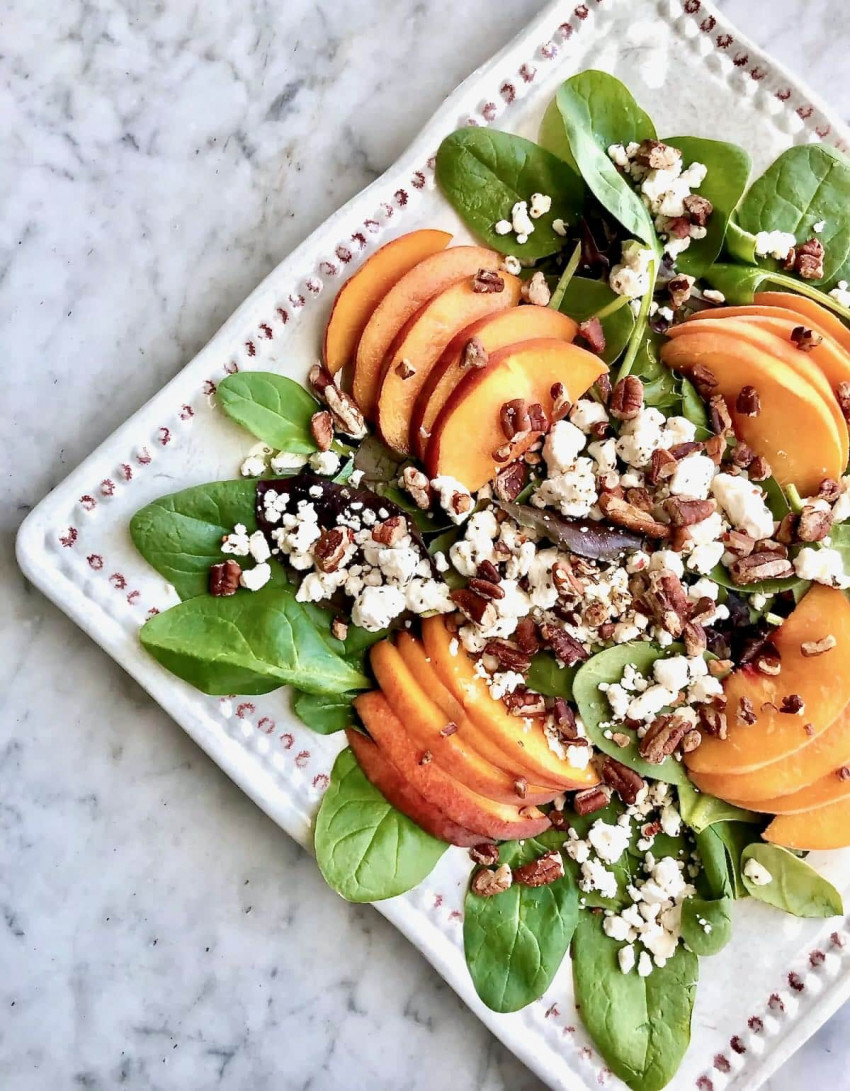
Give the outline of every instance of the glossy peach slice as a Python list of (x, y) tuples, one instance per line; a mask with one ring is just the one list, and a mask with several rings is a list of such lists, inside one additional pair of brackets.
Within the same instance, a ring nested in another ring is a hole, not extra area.
[(787, 848), (801, 850), (836, 849), (850, 846), (850, 796), (801, 813), (777, 816), (762, 834), (764, 840)]
[[(830, 390), (826, 397), (821, 389), (827, 385), (815, 364), (801, 360), (793, 367), (747, 338), (737, 337), (727, 323), (712, 322), (710, 330), (699, 329), (695, 331), (686, 324), (672, 328), (678, 331), (661, 349), (662, 360), (671, 369), (688, 374), (699, 364), (707, 365), (719, 381), (716, 391), (727, 400), (736, 436), (767, 459), (777, 480), (783, 485), (795, 484), (803, 495), (814, 495), (824, 477), (839, 478), (846, 463), (844, 453), (847, 440), (847, 427), (840, 428), (834, 412), (839, 408)], [(761, 404), (759, 415), (752, 417), (738, 413), (734, 407), (737, 397), (744, 384), (754, 385), (758, 391)]]
[(754, 304), (770, 307), (781, 307), (786, 308), (800, 315), (804, 323), (812, 328), (813, 322), (826, 331), (850, 353), (850, 330), (838, 316), (815, 301), (794, 293), (772, 292), (765, 292), (754, 295)]
[(448, 343), (462, 330), (484, 316), (516, 307), (520, 300), (521, 280), (503, 272), (504, 290), (497, 293), (478, 293), (473, 290), (472, 278), (468, 278), (445, 289), (426, 303), (404, 329), (391, 347), (384, 362), (378, 395), (377, 425), (384, 442), (392, 449), (400, 453), (408, 454), (411, 418), (415, 402), (430, 372), (440, 358)]
[(493, 699), (485, 682), (475, 671), (474, 663), (461, 646), (456, 647), (456, 637), (450, 632), (441, 615), (424, 620), (422, 628), (425, 649), (443, 683), (463, 706), (469, 719), (481, 730), (502, 753), (503, 767), (510, 772), (516, 767), (517, 756), (536, 783), (566, 791), (589, 787), (599, 782), (594, 767), (578, 768), (565, 761), (552, 750), (541, 724), (535, 720), (528, 728), (522, 718), (511, 716), (502, 702)]
[[(840, 590), (814, 585), (778, 630), (774, 640), (781, 662), (781, 674), (774, 676), (763, 675), (750, 666), (734, 672), (724, 683), (729, 723), (728, 736), (725, 740), (714, 737), (705, 738), (698, 749), (686, 756), (688, 768), (698, 774), (747, 773), (794, 754), (823, 734), (850, 702), (850, 673), (845, 669), (850, 657), (850, 602)], [(817, 641), (829, 634), (835, 637), (836, 645), (825, 654), (810, 658), (803, 655), (801, 646), (804, 642)], [(736, 723), (742, 697), (750, 701), (757, 716), (756, 724)], [(784, 699), (793, 695), (802, 698), (804, 708), (798, 715), (780, 712)]]
[[(563, 384), (568, 400), (575, 402), (608, 368), (597, 356), (575, 345), (551, 338), (538, 338), (494, 352), (487, 366), (466, 376), (449, 397), (436, 419), (427, 447), (425, 459), (430, 478), (446, 475), (456, 478), (474, 492), (494, 477), (498, 469), (506, 464), (495, 461), (494, 453), (506, 443), (501, 424), (501, 406), (514, 399), (524, 398), (527, 403), (540, 403), (549, 415), (553, 404), (552, 388), (555, 383)], [(517, 447), (514, 453), (517, 458), (524, 452)]]
[[(841, 769), (833, 770), (814, 782), (788, 795), (777, 796), (750, 804), (748, 809), (770, 814), (797, 814), (806, 812), (850, 796), (850, 777), (846, 777)], [(734, 800), (729, 801), (738, 805)]]
[(463, 353), (469, 339), (477, 339), (488, 354), (533, 338), (556, 338), (570, 343), (574, 340), (578, 327), (573, 319), (551, 308), (531, 305), (510, 309), (485, 317), (462, 331), (450, 342), (440, 359), (432, 369), (416, 400), (410, 423), (410, 449), (420, 458), (424, 458), (427, 442), (437, 416), (455, 388), (468, 372), (463, 365)]
[(424, 229), (405, 234), (383, 246), (367, 260), (361, 268), (348, 279), (337, 294), (325, 332), (323, 347), (323, 356), (326, 367), (334, 374), (353, 361), (361, 334), (375, 309), (389, 290), (401, 277), (426, 258), (445, 249), (453, 238), (449, 233), (430, 229)]
[(377, 691), (357, 696), (354, 705), (374, 741), (387, 759), (408, 783), (436, 809), (442, 812), (453, 822), (476, 833), (498, 840), (520, 839), (537, 836), (550, 827), (549, 819), (533, 806), (516, 807), (494, 801), (472, 791), (450, 776), (434, 762), (421, 764), (422, 751), (410, 738), (384, 696)]
[(431, 804), (405, 780), (395, 767), (387, 760), (374, 742), (358, 731), (348, 729), (345, 734), (360, 766), (367, 778), (381, 793), (389, 803), (434, 837), (458, 846), (469, 847), (482, 842), (482, 836), (452, 822), (446, 815)]
[[(538, 789), (521, 783), (483, 758), (471, 745), (464, 730), (465, 716), (459, 722), (449, 721), (420, 685), (395, 647), (387, 640), (374, 645), (369, 656), (372, 668), (382, 692), (413, 742), (420, 746), (421, 752), (461, 783), (480, 794), (503, 803), (513, 804), (550, 802), (557, 793), (553, 790)], [(444, 733), (450, 725), (458, 729), (450, 734)]]
[(382, 366), (392, 343), (404, 326), (429, 299), (450, 285), (473, 275), (481, 268), (497, 271), (502, 259), (499, 254), (486, 248), (474, 246), (456, 246), (423, 259), (392, 286), (375, 309), (362, 332), (357, 348), (353, 381), (353, 393), (359, 405), (368, 418), (372, 419), (377, 408), (377, 396)]

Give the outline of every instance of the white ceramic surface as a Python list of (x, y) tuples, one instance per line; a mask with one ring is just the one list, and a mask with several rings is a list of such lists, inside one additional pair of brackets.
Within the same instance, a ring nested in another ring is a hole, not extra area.
[[(457, 224), (433, 190), (428, 160), (442, 134), (471, 117), (533, 135), (541, 108), (560, 78), (591, 63), (621, 74), (664, 129), (723, 134), (749, 145), (759, 168), (789, 141), (809, 139), (816, 126), (830, 139), (844, 135), (809, 96), (702, 4), (657, 4), (648, 0), (607, 0), (584, 9), (561, 4), (546, 10), (527, 32), (458, 91), (388, 175), (335, 216), (268, 278), (189, 367), (54, 492), (27, 522), (20, 539), (20, 557), (28, 575), (150, 690), (187, 730), (273, 818), (303, 843), (336, 745), (293, 725), (278, 695), (228, 709), (180, 685), (141, 656), (136, 643), (137, 627), (149, 609), (169, 605), (174, 596), (132, 553), (125, 531), (128, 515), (150, 498), (186, 484), (232, 473), (247, 439), (210, 410), (209, 385), (231, 367), (275, 367), (297, 375), (311, 360), (332, 293), (341, 276), (382, 240), (421, 224)], [(768, 945), (761, 906), (743, 906), (734, 949), (704, 966), (694, 1043), (676, 1086), (753, 1087), (841, 1001), (844, 932), (812, 925), (779, 925)], [(486, 1018), (497, 1033), (553, 1086), (578, 1087), (607, 1080), (574, 1017), (566, 975), (561, 975), (544, 1002), (517, 1016)], [(465, 863), (456, 853), (420, 891), (382, 907), (477, 1010), (458, 950), (457, 907)], [(729, 969), (746, 959), (751, 970), (730, 996)], [(5, 914), (12, 936), (20, 931), (14, 909)], [(282, 90), (279, 111), (294, 92)]]

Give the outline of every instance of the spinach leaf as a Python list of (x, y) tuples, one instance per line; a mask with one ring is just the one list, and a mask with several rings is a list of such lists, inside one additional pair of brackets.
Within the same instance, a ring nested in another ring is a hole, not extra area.
[[(781, 847), (764, 843), (754, 843), (745, 848), (742, 855), (743, 883), (752, 897), (798, 917), (829, 917), (844, 914), (841, 895), (834, 886), (816, 872), (807, 862)], [(746, 863), (753, 859), (771, 874), (771, 882), (761, 885), (755, 883), (746, 875)]]
[(760, 829), (748, 823), (731, 820), (710, 825), (695, 837), (704, 870), (700, 878), (704, 880), (712, 897), (717, 898), (723, 897), (742, 898), (747, 896), (748, 891), (742, 877), (741, 864), (742, 854), (749, 845), (760, 842)]
[(693, 897), (685, 900), (682, 906), (681, 927), (682, 938), (691, 950), (698, 956), (709, 956), (717, 953), (727, 945), (732, 936), (732, 900), (729, 896), (716, 899), (705, 899)]
[[(825, 247), (824, 276), (816, 282), (830, 289), (839, 280), (850, 279), (850, 218), (847, 214), (847, 202), (850, 191), (850, 166), (843, 156), (822, 144), (805, 144), (789, 147), (751, 186), (737, 210), (735, 220), (744, 231), (754, 235), (761, 231), (778, 230), (793, 233), (799, 243), (816, 236)], [(812, 225), (824, 220), (823, 232), (815, 236)], [(774, 269), (780, 266), (774, 259), (759, 259)]]
[[(542, 995), (551, 983), (568, 949), (578, 918), (578, 893), (572, 874), (568, 869), (562, 878), (546, 886), (532, 887), (515, 884), (502, 894), (484, 898), (467, 891), (464, 909), (464, 947), (466, 960), (477, 994), (491, 1010), (499, 1012), (517, 1011)], [(529, 839), (524, 842), (509, 842), (501, 846), (500, 861), (514, 867), (530, 862), (549, 851), (544, 843)]]
[(448, 848), (447, 844), (432, 837), (389, 804), (363, 773), (350, 749), (344, 749), (337, 758), (315, 822), (314, 844), (318, 865), (327, 884), (344, 898), (352, 902), (371, 902), (393, 897), (414, 887), (428, 875)]
[(707, 174), (697, 193), (711, 201), (713, 209), (706, 226), (707, 232), (704, 238), (691, 240), (690, 246), (676, 259), (677, 271), (699, 278), (715, 260), (722, 249), (728, 221), (746, 189), (751, 163), (748, 152), (734, 144), (697, 137), (684, 136), (664, 139), (666, 143), (681, 150), (685, 166), (698, 161), (706, 166)]
[(657, 251), (658, 242), (651, 216), (629, 181), (617, 168), (607, 154), (607, 148), (612, 144), (655, 138), (655, 130), (649, 117), (640, 109), (628, 90), (620, 81), (603, 72), (590, 70), (568, 79), (558, 90), (556, 100), (572, 156), (588, 188), (608, 212), (633, 235)]
[(158, 499), (137, 512), (130, 521), (130, 533), (135, 546), (152, 567), (172, 583), (182, 600), (207, 593), (210, 566), (227, 559), (221, 552), (222, 537), (231, 532), (236, 524), (244, 524), (249, 534), (257, 529), (254, 513), (256, 482), (249, 480), (237, 480), (198, 485)]
[(434, 533), (453, 526), (447, 514), (441, 509), (425, 511), (418, 508), (409, 494), (398, 487), (398, 482), (406, 465), (410, 464), (410, 460), (400, 457), (388, 447), (375, 435), (369, 435), (359, 446), (354, 458), (353, 469), (363, 473), (360, 486), (390, 501), (411, 517), (422, 533)]
[(663, 341), (661, 336), (647, 329), (641, 338), (635, 357), (631, 372), (642, 381), (644, 388), (644, 401), (646, 406), (662, 410), (666, 415), (677, 414), (681, 406), (681, 395), (676, 375), (661, 362), (658, 349)]
[(720, 263), (716, 263), (707, 270), (704, 277), (711, 286), (722, 293), (728, 304), (741, 305), (752, 303), (754, 294), (765, 291), (791, 291), (811, 299), (835, 313), (846, 322), (850, 322), (850, 309), (842, 306), (835, 298), (804, 281), (768, 268)]
[(529, 689), (550, 697), (563, 697), (569, 700), (572, 696), (572, 684), (578, 667), (563, 667), (559, 666), (555, 656), (548, 652), (538, 652), (532, 660), (531, 666), (527, 674), (526, 683)]
[(538, 144), (569, 165), (576, 174), (581, 174), (570, 148), (566, 132), (556, 98), (552, 98), (542, 118), (538, 132)]
[(683, 781), (677, 787), (680, 814), (686, 825), (696, 833), (700, 833), (707, 828), (717, 823), (736, 821), (750, 823), (761, 823), (764, 816), (734, 806), (709, 794), (698, 791), (689, 781)]
[(625, 296), (617, 296), (605, 282), (574, 276), (568, 283), (559, 310), (580, 323), (601, 312), (600, 320), (605, 338), (605, 350), (600, 354), (603, 361), (611, 365), (621, 355), (631, 336), (635, 323), (634, 315)]
[(343, 693), (338, 695), (314, 694), (295, 690), (292, 707), (294, 712), (305, 725), (318, 734), (327, 735), (355, 726), (357, 722), (352, 703), (355, 693)]
[(698, 957), (680, 945), (664, 967), (656, 967), (646, 979), (633, 972), (624, 975), (619, 968), (617, 954), (621, 944), (604, 934), (600, 917), (582, 913), (572, 944), (572, 965), (577, 1004), (586, 1028), (608, 1066), (634, 1091), (658, 1091), (672, 1079), (689, 1044), (691, 1019), (698, 977)]
[(193, 598), (149, 619), (140, 631), (141, 644), (165, 667), (203, 692), (216, 695), (238, 694), (253, 695), (265, 693), (287, 684), (315, 694), (336, 694), (369, 687), (367, 676), (336, 653), (315, 626), (312, 615), (286, 586), (268, 585), (260, 591), (219, 598), (205, 596)]
[(682, 415), (697, 427), (704, 435), (696, 438), (707, 438), (710, 433), (708, 414), (704, 403), (693, 384), (687, 377), (681, 376), (679, 381), (682, 403)]
[(577, 704), (589, 738), (596, 747), (646, 777), (678, 784), (688, 779), (682, 764), (670, 756), (658, 765), (648, 763), (639, 756), (636, 735), (626, 748), (619, 747), (616, 742), (605, 736), (602, 724), (611, 722), (612, 714), (606, 695), (598, 689), (600, 683), (618, 683), (627, 664), (632, 664), (642, 674), (651, 677), (653, 663), (668, 654), (677, 654), (676, 645), (666, 650), (644, 641), (636, 641), (601, 651), (585, 662), (576, 673), (573, 684), (573, 697)]
[(301, 385), (278, 374), (266, 372), (238, 372), (229, 376), (219, 384), (216, 394), (217, 402), (225, 412), (259, 439), (274, 449), (299, 454), (310, 454), (317, 449), (310, 430), (310, 419), (319, 408), (318, 404)]
[[(539, 145), (513, 134), (482, 128), (466, 128), (454, 132), (443, 140), (436, 157), (436, 178), (444, 195), (469, 229), (497, 251), (525, 258), (539, 258), (560, 251), (565, 240), (553, 230), (552, 222), (559, 218), (569, 224), (577, 221), (583, 202), (583, 189), (580, 179), (570, 167)], [(498, 221), (511, 218), (511, 209), (517, 201), (529, 201), (535, 191), (552, 197), (551, 213), (534, 221), (534, 231), (522, 245), (514, 234), (498, 235), (494, 229)]]

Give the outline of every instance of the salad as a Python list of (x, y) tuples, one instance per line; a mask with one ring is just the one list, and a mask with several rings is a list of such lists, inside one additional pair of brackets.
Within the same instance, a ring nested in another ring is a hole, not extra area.
[(747, 151), (726, 142), (688, 136), (659, 137), (651, 120), (619, 81), (596, 70), (566, 80), (545, 114), (537, 143), (503, 132), (468, 127), (445, 138), (435, 159), (438, 186), (476, 241), (457, 245), (444, 230), (421, 229), (394, 239), (368, 259), (339, 291), (305, 388), (276, 373), (234, 373), (217, 387), (217, 406), (256, 438), (238, 476), (160, 498), (134, 515), (130, 531), (140, 552), (175, 588), (182, 602), (145, 623), (141, 643), (169, 670), (207, 694), (259, 694), (290, 686), (293, 712), (318, 734), (346, 733), (315, 823), (315, 853), (328, 884), (352, 902), (390, 898), (418, 885), (448, 850), (470, 857), (464, 926), (465, 957), (478, 995), (493, 1011), (514, 1012), (540, 997), (569, 956), (579, 1014), (606, 1063), (630, 1088), (652, 1091), (670, 1082), (687, 1048), (701, 959), (721, 952), (734, 929), (735, 900), (750, 896), (798, 917), (842, 915), (841, 895), (805, 860), (808, 850), (850, 846), (850, 474), (850, 160), (822, 143), (791, 147), (751, 184)]

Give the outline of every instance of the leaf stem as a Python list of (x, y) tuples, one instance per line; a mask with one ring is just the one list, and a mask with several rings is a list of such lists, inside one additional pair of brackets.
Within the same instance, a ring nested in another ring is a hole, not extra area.
[(655, 261), (650, 261), (647, 269), (649, 280), (649, 284), (646, 292), (642, 298), (634, 329), (630, 338), (627, 350), (617, 374), (617, 381), (629, 375), (633, 366), (642, 341), (645, 335), (648, 323), (650, 305), (653, 301), (656, 276), (656, 265)]
[(801, 281), (777, 272), (769, 272), (764, 281), (773, 282), (780, 286), (809, 298), (834, 312), (850, 324), (850, 309), (843, 306), (827, 293), (807, 285)]
[(566, 266), (550, 299), (548, 306), (553, 309), (559, 310), (565, 296), (568, 285), (575, 274), (581, 259), (581, 243), (577, 243), (575, 248)]
[(602, 320), (619, 310), (629, 302), (628, 296), (619, 296), (594, 314), (594, 317)]

